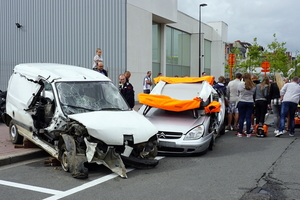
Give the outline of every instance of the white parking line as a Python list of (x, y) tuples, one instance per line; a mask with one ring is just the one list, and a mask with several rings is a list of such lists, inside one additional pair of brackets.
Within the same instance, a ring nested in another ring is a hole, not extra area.
[[(45, 199), (43, 200), (57, 200), (64, 197), (68, 196), (83, 190), (89, 188), (107, 181), (112, 179), (118, 176), (120, 176), (114, 173), (108, 175), (95, 180), (84, 184), (80, 186), (73, 188), (62, 193), (60, 193)], [(136, 168), (127, 168), (126, 173), (127, 173), (134, 170)], [(158, 156), (154, 158), (158, 160), (159, 160), (165, 157), (163, 156)]]
[(54, 194), (58, 194), (62, 192), (62, 191), (50, 189), (40, 187), (36, 186), (27, 185), (25, 184), (15, 183), (13, 182), (0, 180), (0, 184), (3, 185), (19, 188), (29, 190), (35, 191), (43, 193)]
[[(44, 199), (45, 200), (57, 200), (62, 198), (68, 196), (86, 189), (102, 183), (112, 179), (119, 176), (115, 173), (111, 173), (111, 174), (105, 176), (92, 181), (86, 183), (74, 188), (70, 189), (66, 191), (62, 191), (50, 189), (34, 186), (6, 181), (0, 180), (0, 184), (2, 185), (14, 187), (29, 190), (36, 191), (42, 193), (53, 194), (51, 195), (54, 195)], [(134, 170), (136, 168), (127, 168), (126, 173), (127, 173)], [(163, 156), (157, 156), (155, 159), (159, 160), (165, 157)]]
[[(62, 198), (73, 194), (83, 190), (89, 188), (107, 181), (112, 179), (118, 176), (120, 176), (114, 173), (108, 175), (95, 180), (84, 184), (66, 191), (55, 195), (47, 198), (43, 200), (57, 200)], [(127, 168), (126, 173), (127, 173), (134, 170), (136, 168)], [(159, 160), (165, 157), (163, 156), (158, 156), (154, 158), (158, 160)]]
[[(62, 193), (59, 193), (53, 196), (49, 197), (43, 200), (57, 200), (62, 198), (73, 194), (83, 190), (89, 188), (107, 181), (119, 176), (119, 175), (115, 173), (111, 173), (113, 174), (110, 174), (95, 180), (84, 184), (66, 191)], [(126, 170), (127, 173), (135, 169), (131, 168)]]

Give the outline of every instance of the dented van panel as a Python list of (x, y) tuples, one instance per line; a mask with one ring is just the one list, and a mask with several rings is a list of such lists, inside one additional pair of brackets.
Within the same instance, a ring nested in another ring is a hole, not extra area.
[(92, 70), (74, 66), (46, 63), (31, 63), (17, 65), (10, 79), (7, 93), (5, 122), (10, 128), (10, 135), (13, 143), (21, 142), (20, 138), (25, 137), (46, 151), (61, 162), (63, 170), (71, 172), (74, 178), (88, 178), (88, 169), (84, 163), (95, 163), (104, 165), (122, 177), (127, 177), (125, 165), (136, 167), (147, 168), (156, 166), (159, 162), (154, 158), (157, 154), (157, 129), (145, 118), (136, 112), (130, 109), (118, 90), (108, 78)]

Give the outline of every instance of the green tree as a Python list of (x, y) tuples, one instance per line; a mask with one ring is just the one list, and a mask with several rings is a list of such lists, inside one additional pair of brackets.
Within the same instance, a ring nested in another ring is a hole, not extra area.
[(262, 62), (262, 59), (263, 49), (257, 42), (257, 38), (254, 38), (253, 41), (252, 45), (248, 47), (248, 51), (244, 66), (248, 72), (252, 73), (256, 70), (255, 69), (260, 67)]
[(285, 77), (287, 76), (287, 73), (291, 67), (291, 61), (289, 57), (286, 53), (287, 49), (284, 47), (286, 43), (284, 42), (281, 43), (277, 41), (276, 34), (273, 34), (274, 40), (271, 44), (267, 45), (267, 48), (264, 53), (263, 60), (264, 61), (269, 61), (270, 63), (270, 69), (272, 73), (278, 72), (282, 72)]
[[(254, 37), (253, 42), (249, 47), (248, 45), (248, 50), (246, 54), (244, 56), (242, 53), (240, 49), (235, 44), (235, 46), (231, 51), (231, 53), (235, 54), (236, 59), (233, 68), (233, 75), (238, 72), (242, 73), (247, 72), (254, 73), (256, 68), (261, 66), (263, 49), (262, 48), (257, 42), (257, 38), (255, 38)], [(227, 66), (226, 70), (228, 73), (229, 69), (229, 66)]]

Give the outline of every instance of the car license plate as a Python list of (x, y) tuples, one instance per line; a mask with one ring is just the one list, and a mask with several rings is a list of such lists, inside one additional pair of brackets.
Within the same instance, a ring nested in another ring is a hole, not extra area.
[(175, 147), (175, 142), (171, 142), (159, 141), (159, 146), (170, 147)]

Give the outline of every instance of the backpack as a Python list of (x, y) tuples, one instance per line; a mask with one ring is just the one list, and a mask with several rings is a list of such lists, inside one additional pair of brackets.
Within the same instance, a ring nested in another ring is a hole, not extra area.
[(268, 134), (268, 126), (266, 124), (262, 125), (256, 124), (254, 128), (254, 132), (255, 132), (257, 137), (266, 137)]

